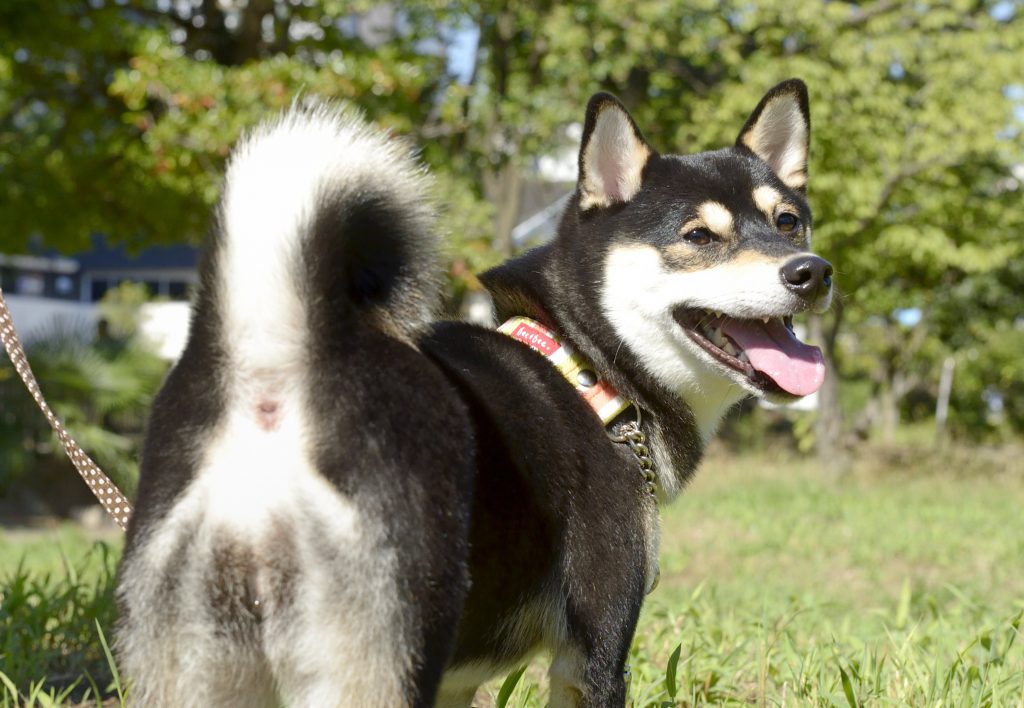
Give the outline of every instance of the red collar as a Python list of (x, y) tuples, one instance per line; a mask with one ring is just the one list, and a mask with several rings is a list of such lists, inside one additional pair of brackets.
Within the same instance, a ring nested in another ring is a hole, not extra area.
[(511, 318), (498, 327), (499, 331), (525, 344), (546, 357), (586, 401), (606, 426), (630, 406), (631, 402), (623, 397), (606, 381), (600, 378), (590, 363), (567, 343), (561, 340), (555, 332), (535, 320), (519, 316)]

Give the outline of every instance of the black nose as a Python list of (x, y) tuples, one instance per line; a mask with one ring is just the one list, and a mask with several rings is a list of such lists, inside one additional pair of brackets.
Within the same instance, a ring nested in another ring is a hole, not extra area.
[(792, 259), (783, 265), (780, 272), (783, 282), (787, 288), (803, 298), (810, 299), (827, 292), (831, 286), (831, 278), (833, 271), (831, 264), (819, 257), (806, 255)]

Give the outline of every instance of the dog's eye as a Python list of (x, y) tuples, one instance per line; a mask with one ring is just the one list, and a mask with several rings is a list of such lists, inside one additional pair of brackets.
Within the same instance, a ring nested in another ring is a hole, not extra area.
[(786, 212), (779, 215), (776, 221), (777, 226), (781, 231), (789, 233), (795, 230), (799, 224), (799, 218), (794, 214)]
[(697, 228), (691, 230), (683, 235), (683, 239), (692, 244), (702, 246), (710, 243), (713, 237), (710, 231), (704, 228)]

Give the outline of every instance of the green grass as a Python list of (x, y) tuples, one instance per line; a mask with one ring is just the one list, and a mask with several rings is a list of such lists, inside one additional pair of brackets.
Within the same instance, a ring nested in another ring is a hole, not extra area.
[[(790, 460), (786, 455), (737, 458), (716, 454), (704, 464), (693, 486), (663, 514), (662, 583), (648, 599), (631, 654), (631, 701), (638, 706), (721, 704), (857, 706), (1024, 706), (1024, 638), (1018, 637), (1024, 603), (1024, 458), (1012, 454), (876, 450), (844, 479), (836, 481), (808, 460)], [(113, 614), (109, 594), (110, 561), (67, 528), (59, 536), (26, 542), (0, 537), (0, 576), (24, 579), (0, 584), (0, 667), (24, 697), (46, 677), (54, 694), (88, 671), (96, 688), (82, 677), (73, 695), (110, 695), (111, 674), (93, 621), (98, 618), (109, 637)], [(546, 704), (545, 661), (534, 661), (518, 681), (495, 681), (477, 696), (481, 706), (501, 705), (498, 692), (509, 707)], [(67, 576), (60, 548), (68, 558), (78, 578)], [(19, 572), (20, 553), (29, 553)]]
[(92, 540), (68, 523), (47, 532), (0, 531), (0, 706), (88, 703), (95, 706), (97, 696), (110, 696), (112, 673), (103, 645), (103, 632), (108, 633), (114, 619), (113, 576), (121, 541), (117, 536), (110, 542)]
[[(856, 706), (1024, 706), (1024, 639), (1018, 637), (1024, 600), (1024, 460), (1004, 455), (998, 469), (968, 469), (969, 464), (947, 465), (957, 453), (928, 454), (921, 468), (892, 467), (879, 472), (877, 453), (842, 480), (833, 479), (808, 460), (714, 456), (703, 465), (693, 486), (663, 513), (662, 582), (647, 600), (631, 654), (631, 701), (638, 706), (721, 704)], [(543, 662), (535, 662), (511, 696), (509, 705), (544, 705)], [(670, 689), (670, 659), (678, 647), (674, 691)]]

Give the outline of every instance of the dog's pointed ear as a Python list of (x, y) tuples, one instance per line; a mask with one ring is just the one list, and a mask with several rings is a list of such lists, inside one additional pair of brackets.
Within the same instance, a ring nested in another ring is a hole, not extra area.
[(746, 148), (765, 161), (788, 187), (801, 192), (806, 189), (810, 128), (809, 104), (806, 85), (800, 79), (790, 79), (772, 88), (763, 98), (742, 129), (736, 143), (737, 147)]
[(579, 156), (578, 190), (580, 197), (579, 208), (583, 210), (630, 201), (640, 189), (643, 169), (655, 151), (649, 146), (633, 119), (618, 99), (608, 93), (596, 93), (588, 103)]

